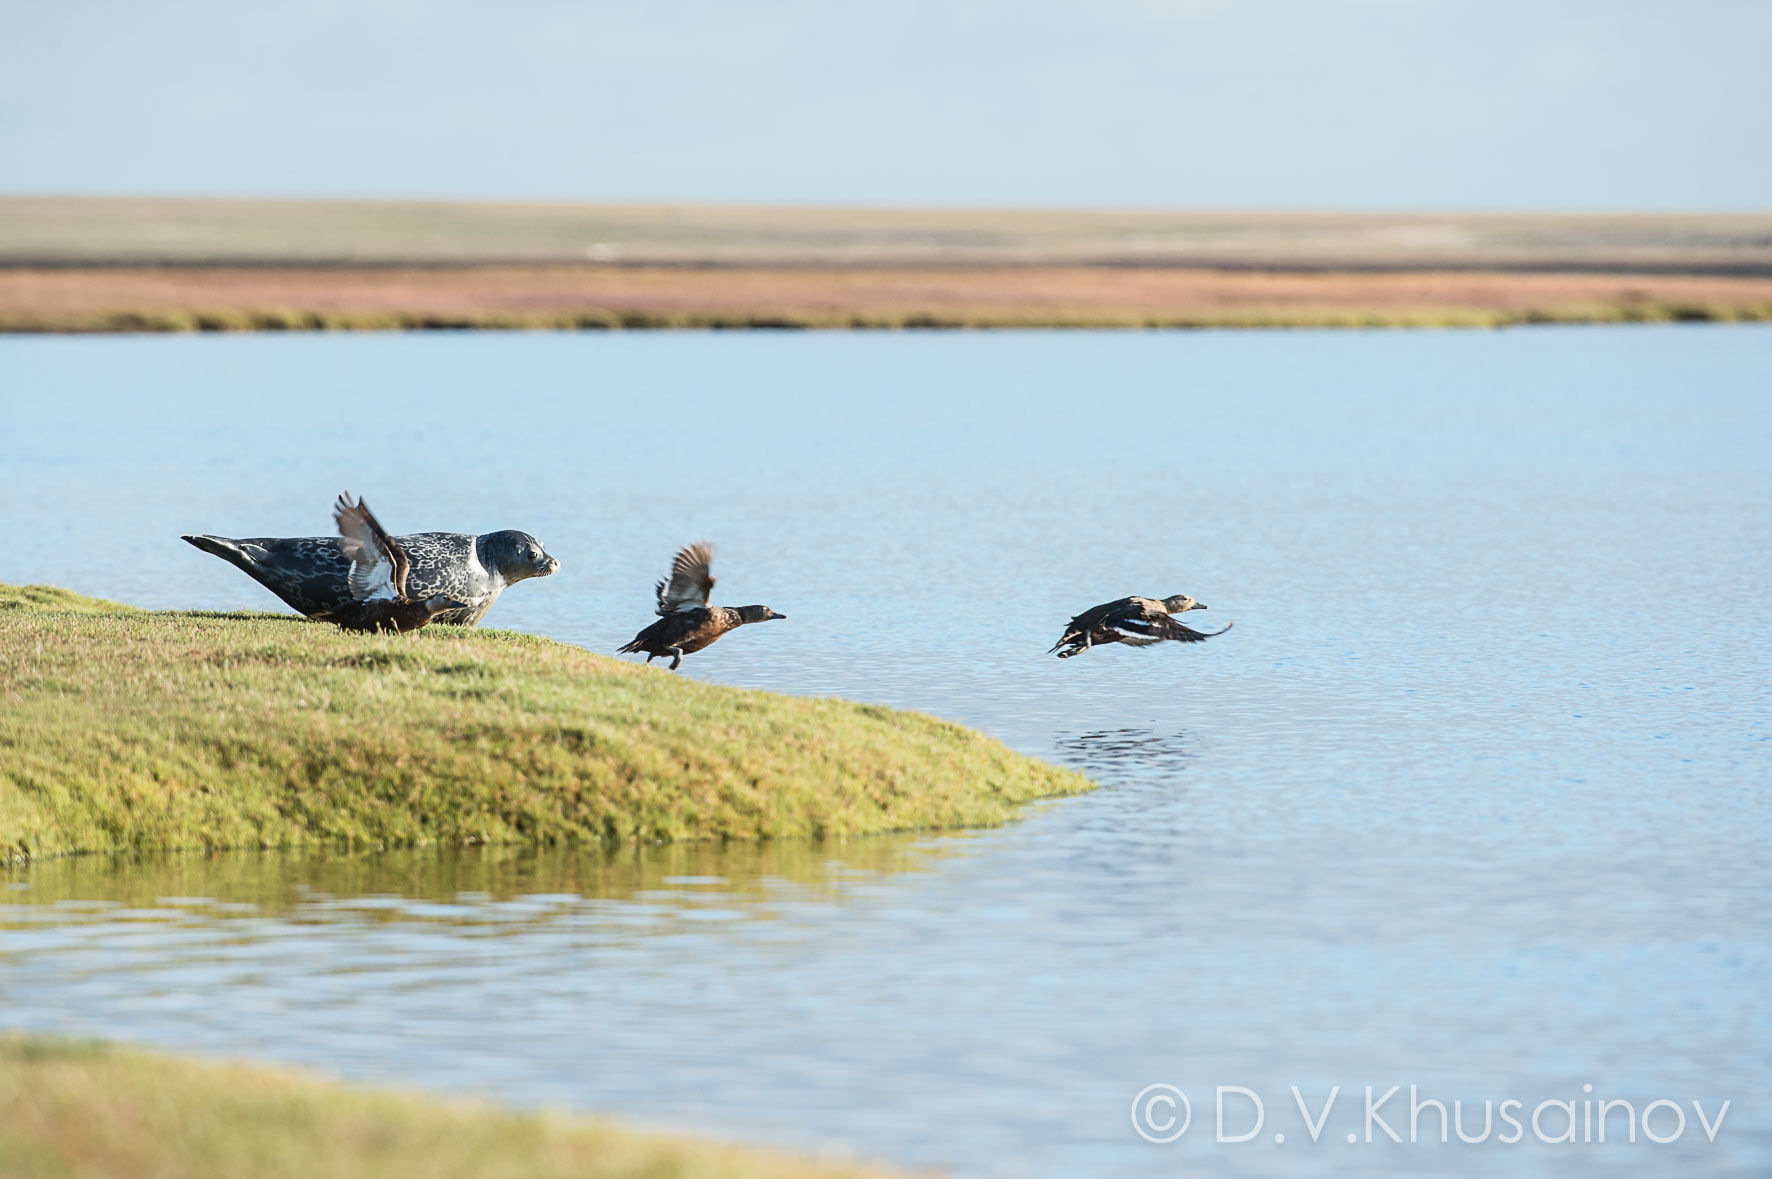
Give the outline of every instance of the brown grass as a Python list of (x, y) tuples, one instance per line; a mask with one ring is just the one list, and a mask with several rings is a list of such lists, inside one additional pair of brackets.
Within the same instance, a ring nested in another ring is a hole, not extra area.
[(1772, 319), (1772, 277), (1485, 272), (1269, 272), (1105, 266), (831, 267), (503, 266), (418, 267), (194, 267), (0, 270), (0, 331), (61, 331), (469, 328), (844, 327), (1485, 326), (1515, 323)]
[(0, 197), (0, 331), (273, 330), (443, 328), (1493, 326), (1516, 323), (1772, 319), (1772, 215), (1601, 215), (1355, 214), (1124, 210), (794, 208), (503, 203)]

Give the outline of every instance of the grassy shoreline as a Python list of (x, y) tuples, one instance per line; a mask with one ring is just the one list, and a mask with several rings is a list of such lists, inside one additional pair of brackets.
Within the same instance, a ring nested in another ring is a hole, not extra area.
[(913, 331), (918, 330), (1090, 330), (1493, 329), (1528, 326), (1569, 325), (1772, 322), (1772, 304), (1654, 302), (1648, 303), (1538, 308), (1519, 310), (1449, 308), (1242, 312), (1207, 314), (1106, 314), (967, 311), (963, 313), (926, 312), (833, 314), (761, 312), (580, 312), (515, 314), (500, 312), (457, 314), (416, 311), (392, 313), (249, 309), (129, 309), (61, 316), (0, 317), (0, 334), (107, 335), (152, 333), (701, 330)]
[(1090, 789), (1082, 776), (1014, 753), (983, 734), (920, 714), (838, 700), (792, 697), (700, 683), (535, 636), (434, 626), (411, 636), (359, 636), (287, 615), (146, 612), (42, 587), (0, 587), (0, 856), (13, 859), (91, 851), (504, 843), (616, 845), (664, 841), (838, 838), (902, 830), (991, 826), (1011, 820), (1024, 802)]
[(885, 1169), (629, 1129), (597, 1119), (518, 1113), (475, 1102), (364, 1089), (295, 1070), (173, 1059), (95, 1045), (31, 1038), (0, 1038), (0, 1179), (46, 1179), (50, 1177), (224, 1179), (248, 1175), (270, 1179), (419, 1179), (887, 1179)]
[(1772, 214), (1337, 213), (1135, 209), (739, 207), (497, 202), (0, 196), (0, 332), (346, 331), (351, 330), (1089, 329), (1491, 327), (1542, 324), (1772, 321)]
[(1090, 266), (852, 267), (517, 266), (233, 266), (0, 269), (0, 333), (77, 333), (468, 330), (693, 330), (1116, 329), (1500, 327), (1534, 324), (1772, 321), (1772, 277), (1524, 272), (1275, 272)]

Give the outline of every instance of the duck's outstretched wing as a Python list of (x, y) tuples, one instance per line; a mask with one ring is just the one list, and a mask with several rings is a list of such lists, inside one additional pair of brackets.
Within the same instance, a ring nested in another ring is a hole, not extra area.
[(334, 513), (342, 540), (341, 548), (352, 564), (346, 580), (353, 598), (359, 600), (404, 600), (410, 562), (404, 548), (387, 534), (361, 498), (353, 503), (347, 491), (338, 498)]
[[(1161, 614), (1157, 618), (1149, 620), (1149, 630), (1139, 630), (1134, 633), (1145, 633), (1156, 639), (1187, 642), (1199, 642), (1228, 631), (1235, 623), (1228, 623), (1216, 631), (1204, 631), (1196, 630), (1177, 621), (1167, 614)], [(1140, 626), (1140, 622), (1129, 622), (1120, 625), (1120, 629), (1129, 630)]]
[(716, 579), (711, 575), (710, 568), (713, 553), (712, 546), (705, 542), (699, 542), (679, 550), (674, 559), (669, 581), (659, 581), (655, 587), (657, 602), (656, 613), (661, 616), (706, 607)]

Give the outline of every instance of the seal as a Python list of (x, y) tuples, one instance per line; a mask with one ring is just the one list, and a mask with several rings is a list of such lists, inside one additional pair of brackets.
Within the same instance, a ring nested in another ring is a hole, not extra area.
[[(550, 576), (560, 565), (534, 536), (520, 531), (506, 530), (479, 535), (431, 532), (391, 538), (408, 558), (407, 593), (416, 600), (444, 595), (462, 605), (436, 613), (434, 621), (463, 625), (477, 625), (505, 587), (530, 578)], [(346, 550), (344, 537), (262, 538), (235, 539), (206, 534), (184, 535), (181, 539), (236, 566), (297, 611), (317, 620), (333, 621), (332, 615), (352, 610), (358, 600), (352, 593), (350, 578), (354, 565)]]

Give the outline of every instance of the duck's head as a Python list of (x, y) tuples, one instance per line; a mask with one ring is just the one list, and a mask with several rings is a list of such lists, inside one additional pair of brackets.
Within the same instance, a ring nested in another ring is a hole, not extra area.
[(541, 542), (531, 535), (520, 531), (508, 530), (484, 535), (479, 542), (481, 564), (497, 572), (507, 584), (530, 578), (548, 576), (560, 569), (558, 560), (547, 553)]
[(461, 610), (472, 610), (475, 604), (458, 600), (446, 594), (435, 594), (425, 599), (425, 608), (429, 617), (433, 618), (442, 613)]
[(1191, 610), (1203, 610), (1208, 609), (1205, 605), (1184, 594), (1177, 594), (1164, 599), (1164, 607), (1169, 614), (1181, 613)]
[(738, 613), (742, 623), (753, 623), (776, 619), (785, 619), (786, 615), (775, 612), (769, 607), (762, 605), (751, 605), (738, 608)]

